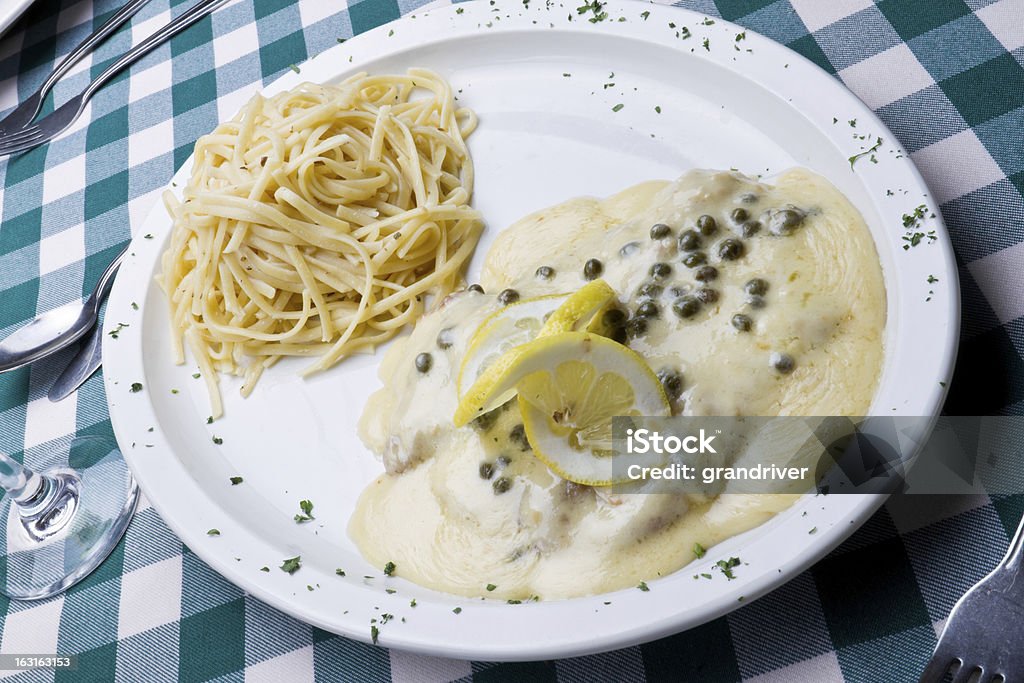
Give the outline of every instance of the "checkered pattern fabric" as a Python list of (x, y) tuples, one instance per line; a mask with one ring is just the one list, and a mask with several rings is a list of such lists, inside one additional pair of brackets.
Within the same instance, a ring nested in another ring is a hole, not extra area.
[[(1024, 496), (982, 497), (909, 497), (892, 501), (834, 553), (771, 595), (694, 630), (642, 646), (589, 657), (522, 664), (493, 664), (422, 657), (356, 643), (296, 621), (246, 595), (206, 566), (170, 532), (153, 509), (143, 503), (123, 542), (97, 572), (62, 596), (35, 604), (0, 601), (0, 652), (79, 654), (77, 673), (21, 672), (11, 681), (314, 680), (644, 680), (915, 681), (956, 598), (995, 564), (1024, 510)], [(881, 116), (919, 165), (942, 208), (959, 260), (964, 309), (961, 352), (946, 411), (952, 414), (1024, 414), (1024, 16), (1024, 0), (684, 0), (681, 5), (742, 24), (788, 45), (839, 78)], [(349, 36), (398, 17), (423, 3), (416, 0), (237, 0), (161, 47), (105, 87), (70, 133), (21, 157), (0, 160), (0, 337), (40, 312), (80, 297), (117, 252), (199, 136), (238, 108), (251, 84), (266, 83), (289, 67)], [(101, 380), (95, 376), (71, 399), (51, 405), (44, 394), (69, 357), (65, 355), (0, 376), (0, 449), (39, 467), (54, 441), (75, 434), (111, 434)], [(114, 11), (121, 0), (40, 0), (0, 42), (0, 111), (32, 92), (59, 59)], [(58, 101), (75, 93), (130, 44), (191, 4), (188, 0), (152, 0), (125, 28), (89, 56), (54, 91)]]

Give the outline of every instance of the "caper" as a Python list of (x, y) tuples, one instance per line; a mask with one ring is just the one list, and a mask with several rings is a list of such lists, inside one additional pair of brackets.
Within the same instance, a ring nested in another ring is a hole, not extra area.
[(474, 419), (469, 423), (476, 429), (485, 432), (493, 427), (503, 409), (499, 408), (496, 408), (488, 412), (484, 413)]
[(657, 304), (652, 301), (646, 301), (637, 308), (635, 315), (644, 318), (657, 318), (660, 314), (660, 310)]
[(709, 304), (717, 302), (719, 298), (719, 293), (716, 289), (705, 287), (703, 287), (696, 290), (694, 294), (702, 303)]
[(585, 264), (583, 270), (584, 278), (589, 281), (597, 278), (603, 273), (603, 265), (601, 261), (597, 259), (591, 258)]
[(433, 360), (431, 354), (426, 352), (424, 352), (417, 355), (415, 359), (415, 366), (418, 372), (425, 374), (429, 372), (432, 366)]
[(657, 223), (650, 228), (650, 238), (653, 240), (659, 240), (669, 236), (671, 233), (671, 229), (668, 225), (661, 223)]
[(707, 265), (697, 268), (694, 274), (695, 279), (701, 282), (708, 282), (717, 279), (719, 272), (714, 266)]
[(509, 288), (504, 290), (499, 293), (497, 298), (500, 303), (504, 305), (509, 305), (519, 300), (520, 296), (517, 290)]
[(791, 206), (781, 209), (768, 212), (768, 225), (769, 229), (773, 234), (780, 235), (788, 235), (795, 231), (803, 222), (806, 216), (806, 212)]
[(714, 234), (718, 231), (717, 221), (711, 216), (706, 214), (699, 217), (696, 222), (697, 227), (702, 235), (709, 236)]
[(476, 293), (483, 294), (485, 290), (478, 284), (472, 284), (467, 287), (468, 290)]
[(503, 469), (507, 467), (512, 461), (510, 457), (503, 454), (496, 459), (496, 463), (499, 467)]
[(682, 251), (694, 251), (701, 248), (702, 241), (699, 234), (693, 230), (686, 230), (680, 234), (678, 241), (678, 248)]
[(766, 305), (766, 301), (764, 297), (759, 295), (749, 295), (746, 300), (746, 302), (751, 308), (756, 309), (763, 309)]
[(509, 438), (512, 443), (518, 444), (523, 451), (530, 450), (531, 447), (526, 434), (524, 425), (521, 422), (513, 427), (509, 434)]
[(745, 246), (743, 242), (737, 239), (732, 238), (728, 238), (721, 241), (718, 246), (718, 255), (723, 260), (736, 260), (743, 256), (745, 252)]
[(762, 229), (762, 225), (759, 221), (754, 220), (750, 221), (747, 221), (742, 224), (740, 231), (742, 236), (746, 238), (752, 237)]
[(623, 257), (627, 257), (631, 255), (637, 251), (640, 246), (639, 242), (633, 241), (625, 244), (620, 247), (619, 254)]
[(769, 290), (769, 284), (764, 278), (753, 278), (744, 284), (743, 289), (746, 294), (753, 295), (762, 296)]
[(730, 216), (733, 222), (739, 224), (745, 221), (749, 218), (749, 214), (746, 209), (741, 207), (737, 207), (731, 212)]
[(667, 397), (670, 401), (674, 401), (678, 399), (682, 392), (683, 384), (683, 376), (676, 370), (668, 367), (660, 369), (657, 373), (657, 377), (665, 391)]
[(555, 270), (548, 266), (541, 266), (536, 270), (535, 274), (537, 278), (545, 280), (551, 279), (555, 274)]
[(453, 333), (453, 328), (445, 328), (440, 330), (436, 338), (436, 343), (439, 349), (446, 350), (454, 344), (452, 339)]
[(750, 330), (752, 326), (752, 320), (749, 316), (742, 314), (736, 314), (732, 316), (731, 321), (732, 326), (739, 331), (745, 332)]
[(788, 354), (783, 353), (773, 352), (770, 357), (770, 364), (775, 370), (781, 374), (790, 374), (795, 368), (795, 361), (793, 357)]
[(680, 318), (689, 318), (695, 315), (701, 309), (701, 303), (699, 299), (694, 296), (684, 296), (675, 300), (672, 305), (673, 312)]
[(502, 476), (494, 480), (492, 487), (495, 494), (502, 494), (508, 491), (512, 485), (512, 481), (507, 477)]
[(668, 263), (658, 262), (652, 265), (649, 271), (651, 277), (660, 280), (672, 275), (672, 267)]
[(648, 326), (647, 319), (642, 317), (635, 317), (628, 319), (624, 327), (627, 338), (633, 339), (642, 336), (647, 332)]
[(689, 294), (691, 290), (691, 287), (687, 285), (679, 285), (669, 288), (669, 295), (674, 299)]
[(492, 478), (494, 473), (494, 466), (490, 463), (485, 461), (480, 464), (479, 469), (479, 476), (483, 479), (488, 480)]
[(707, 257), (705, 253), (697, 251), (699, 252), (692, 252), (688, 254), (683, 258), (682, 263), (689, 268), (694, 268), (703, 265), (707, 262)]
[(628, 338), (626, 326), (615, 327), (610, 338), (617, 343), (621, 344), (625, 344)]
[(656, 298), (662, 295), (663, 290), (662, 286), (652, 282), (648, 282), (640, 286), (637, 291), (637, 298)]
[(603, 313), (602, 320), (605, 325), (609, 327), (619, 327), (625, 322), (626, 318), (625, 312), (618, 308), (611, 308)]

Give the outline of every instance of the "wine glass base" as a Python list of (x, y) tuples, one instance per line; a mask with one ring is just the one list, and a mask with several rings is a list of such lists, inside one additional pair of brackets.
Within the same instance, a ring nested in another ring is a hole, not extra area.
[(81, 437), (71, 442), (71, 452), (81, 464), (76, 467), (53, 468), (41, 473), (47, 479), (46, 486), (35, 499), (17, 505), (9, 495), (0, 500), (0, 591), (12, 599), (25, 600), (43, 599), (62, 592), (88, 575), (102, 563), (122, 537), (131, 519), (138, 500), (138, 488), (121, 454), (112, 441), (98, 437)]

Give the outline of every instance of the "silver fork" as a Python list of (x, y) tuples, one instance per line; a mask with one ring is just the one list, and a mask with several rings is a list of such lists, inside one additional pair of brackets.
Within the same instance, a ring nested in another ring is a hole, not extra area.
[(84, 110), (86, 104), (96, 91), (123, 69), (171, 37), (184, 30), (216, 9), (228, 0), (202, 0), (187, 11), (158, 30), (112, 63), (78, 95), (72, 98), (35, 124), (22, 129), (0, 136), (0, 155), (7, 155), (22, 152), (51, 140), (72, 124)]
[(921, 683), (939, 682), (954, 665), (953, 683), (964, 683), (974, 675), (979, 682), (1000, 681), (1015, 683), (1024, 679), (1024, 570), (1024, 518), (1012, 539), (1006, 555), (996, 568), (960, 598), (949, 615), (935, 651), (920, 679)]
[(150, 0), (131, 0), (122, 7), (101, 26), (69, 53), (46, 78), (37, 91), (22, 102), (0, 122), (0, 136), (20, 130), (32, 121), (38, 113), (42, 103), (46, 96), (56, 83), (79, 61), (116, 30)]

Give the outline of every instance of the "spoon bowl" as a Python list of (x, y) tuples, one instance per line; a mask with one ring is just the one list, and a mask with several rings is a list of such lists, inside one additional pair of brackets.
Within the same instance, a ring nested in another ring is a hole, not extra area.
[(92, 294), (84, 301), (69, 303), (38, 316), (0, 341), (0, 372), (6, 372), (36, 361), (53, 354), (73, 344), (88, 332), (97, 322), (100, 306), (112, 283), (113, 277), (127, 250), (127, 245), (103, 272)]

